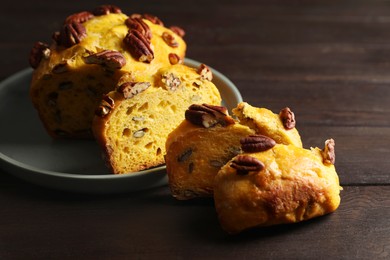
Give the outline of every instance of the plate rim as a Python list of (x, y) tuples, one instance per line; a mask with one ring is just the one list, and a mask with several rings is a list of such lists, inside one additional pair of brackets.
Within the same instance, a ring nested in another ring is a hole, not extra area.
[[(13, 175), (26, 180), (27, 179), (31, 182), (31, 178), (23, 178), (19, 173), (14, 173), (14, 171), (19, 170), (30, 172), (36, 175), (53, 178), (68, 179), (83, 181), (87, 180), (92, 181), (127, 179), (135, 178), (151, 174), (165, 170), (166, 168), (165, 164), (163, 165), (141, 171), (123, 174), (88, 174), (70, 173), (58, 171), (53, 171), (40, 168), (17, 160), (12, 158), (0, 151), (0, 168)], [(233, 95), (238, 102), (242, 102), (242, 96), (238, 89), (232, 81), (220, 72), (212, 67), (208, 66), (216, 77), (221, 81), (224, 82), (231, 95)], [(28, 67), (13, 74), (0, 81), (0, 91), (4, 88), (18, 80), (28, 76), (33, 72), (33, 69)], [(191, 67), (197, 67), (203, 63), (189, 58), (185, 58), (184, 64)]]

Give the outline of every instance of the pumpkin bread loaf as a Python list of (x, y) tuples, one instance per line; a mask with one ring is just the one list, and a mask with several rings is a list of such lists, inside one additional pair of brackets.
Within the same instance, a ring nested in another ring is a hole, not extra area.
[(66, 18), (59, 31), (53, 34), (53, 43), (49, 45), (38, 41), (32, 48), (29, 61), (34, 70), (31, 83), (30, 94), (33, 104), (37, 110), (42, 121), (48, 132), (52, 137), (83, 138), (92, 138), (91, 126), (94, 113), (104, 94), (115, 90), (119, 79), (130, 73), (134, 81), (144, 82), (153, 80), (155, 74), (160, 68), (183, 62), (187, 45), (182, 38), (185, 32), (178, 27), (166, 28), (157, 17), (147, 14), (143, 15), (135, 14), (129, 16), (125, 15), (118, 7), (111, 5), (103, 5), (91, 11), (86, 11), (74, 14)]

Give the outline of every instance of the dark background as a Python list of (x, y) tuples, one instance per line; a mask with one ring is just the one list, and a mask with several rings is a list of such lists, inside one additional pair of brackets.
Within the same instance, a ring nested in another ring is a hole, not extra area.
[[(152, 258), (187, 259), (203, 258), (294, 259), (367, 259), (390, 258), (390, 147), (390, 3), (386, 1), (357, 0), (353, 1), (259, 1), (252, 0), (228, 1), (169, 1), (110, 1), (120, 7), (124, 13), (151, 13), (158, 16), (167, 25), (178, 25), (186, 29), (185, 39), (188, 45), (187, 57), (203, 62), (220, 71), (235, 83), (241, 92), (243, 99), (254, 106), (265, 107), (277, 112), (287, 105), (295, 112), (297, 123), (305, 147), (322, 146), (325, 139), (332, 137), (336, 140), (336, 166), (343, 188), (340, 208), (334, 214), (299, 224), (252, 230), (235, 237), (228, 236), (219, 227), (212, 200), (200, 200), (183, 203), (172, 199), (167, 186), (152, 190), (118, 195), (96, 196), (67, 193), (45, 189), (19, 180), (0, 169), (0, 259), (56, 258), (115, 259), (119, 258), (138, 259)], [(3, 1), (0, 10), (0, 80), (27, 67), (30, 49), (35, 41), (50, 41), (52, 33), (57, 30), (65, 17), (72, 13), (91, 9), (108, 1), (18, 1)]]

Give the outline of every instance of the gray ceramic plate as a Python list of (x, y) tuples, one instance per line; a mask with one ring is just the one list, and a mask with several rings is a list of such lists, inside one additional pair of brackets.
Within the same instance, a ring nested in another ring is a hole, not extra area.
[[(110, 174), (101, 159), (100, 150), (96, 143), (92, 140), (52, 140), (46, 133), (28, 96), (32, 69), (26, 69), (17, 73), (0, 83), (0, 118), (1, 122), (0, 133), (0, 168), (5, 170), (11, 174), (32, 183), (51, 188), (67, 191), (89, 193), (115, 193), (142, 190), (167, 184), (167, 178), (164, 166), (129, 174), (117, 175)], [(213, 68), (214, 82), (220, 91), (223, 101), (223, 105), (227, 106), (230, 110), (242, 101), (239, 91), (231, 81)], [(185, 62), (188, 66), (198, 67), (200, 63), (187, 58)]]

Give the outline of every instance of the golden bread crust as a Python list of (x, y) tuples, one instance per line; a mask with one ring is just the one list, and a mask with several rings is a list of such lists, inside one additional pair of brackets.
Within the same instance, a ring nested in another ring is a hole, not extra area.
[[(295, 117), (291, 110), (287, 108), (277, 115), (264, 108), (256, 108), (242, 102), (232, 111), (237, 117), (238, 121), (217, 121), (211, 115), (216, 111), (224, 111), (220, 107), (211, 112), (207, 106), (190, 108), (186, 112), (186, 118), (168, 137), (166, 144), (167, 155), (165, 157), (171, 192), (176, 199), (183, 200), (199, 197), (213, 197), (216, 209), (222, 228), (233, 235), (249, 228), (299, 222), (327, 214), (336, 210), (340, 203), (340, 189), (339, 180), (334, 166), (335, 156), (333, 139), (326, 140), (324, 149), (314, 148), (310, 150), (302, 148), (302, 143), (298, 132), (295, 127)], [(222, 122), (222, 124), (213, 125), (213, 122)]]
[[(88, 20), (81, 23), (85, 30), (85, 37), (72, 46), (64, 46), (55, 41), (51, 45), (47, 55), (38, 64), (34, 71), (31, 83), (30, 94), (33, 103), (38, 113), (49, 134), (54, 137), (83, 138), (92, 138), (91, 125), (95, 110), (101, 99), (102, 95), (114, 90), (117, 85), (117, 81), (126, 73), (131, 73), (135, 81), (146, 81), (162, 67), (171, 66), (170, 54), (175, 54), (181, 61), (185, 58), (186, 44), (182, 38), (166, 27), (152, 22), (147, 19), (141, 19), (151, 31), (150, 47), (154, 53), (154, 58), (150, 63), (139, 61), (131, 52), (128, 46), (123, 42), (130, 29), (125, 21), (130, 17), (122, 13), (110, 13), (105, 15), (94, 16)], [(93, 63), (96, 61), (86, 61), (86, 57), (105, 51), (117, 51), (124, 61), (117, 68)], [(164, 33), (172, 36), (176, 42), (176, 46), (170, 46), (163, 37)]]
[(263, 152), (243, 154), (257, 159), (264, 164), (264, 169), (257, 171), (251, 171), (246, 174), (238, 174), (236, 169), (232, 168), (230, 162), (221, 168), (215, 179), (214, 195), (215, 205), (222, 228), (229, 233), (237, 233), (249, 228), (261, 226), (298, 222), (326, 214), (334, 211), (338, 208), (340, 201), (340, 191), (339, 180), (334, 165), (324, 165), (320, 150), (317, 148), (308, 150), (291, 145), (276, 144), (273, 148)]
[(295, 127), (291, 129), (286, 129), (279, 115), (275, 114), (271, 111), (265, 108), (260, 108), (254, 107), (245, 102), (240, 102), (237, 106), (233, 111), (233, 114), (239, 118), (241, 124), (247, 125), (256, 130), (257, 133), (273, 138), (277, 143), (288, 144), (292, 144), (298, 147), (302, 147), (302, 142), (299, 133)]
[[(235, 124), (223, 127), (219, 125), (215, 127), (206, 128), (192, 124), (187, 120), (184, 122), (169, 135), (166, 145), (167, 154), (166, 159), (167, 171), (169, 179), (169, 184), (174, 197), (181, 200), (190, 199), (198, 197), (209, 197), (213, 196), (214, 178), (221, 167), (234, 156), (242, 152), (241, 148), (240, 139), (255, 134), (260, 134), (265, 135), (273, 139), (277, 142), (297, 145), (302, 146), (299, 134), (295, 128), (288, 130), (284, 129), (283, 125), (279, 116), (268, 109), (262, 108), (255, 108), (246, 103), (242, 102), (232, 112), (240, 119)], [(192, 153), (188, 160), (180, 162), (177, 158), (191, 150)], [(189, 166), (193, 172), (189, 173)]]

